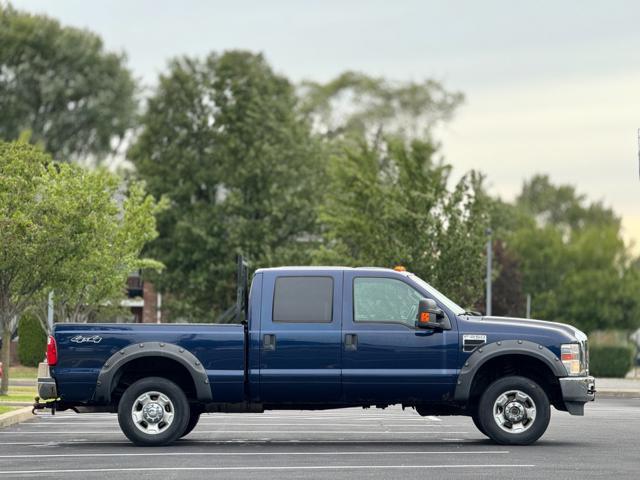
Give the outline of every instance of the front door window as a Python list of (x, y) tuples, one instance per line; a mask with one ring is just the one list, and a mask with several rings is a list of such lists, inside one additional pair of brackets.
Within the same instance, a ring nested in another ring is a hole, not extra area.
[(410, 286), (399, 280), (387, 278), (357, 277), (354, 281), (354, 322), (367, 322), (400, 323), (414, 328), (420, 298), (423, 296)]

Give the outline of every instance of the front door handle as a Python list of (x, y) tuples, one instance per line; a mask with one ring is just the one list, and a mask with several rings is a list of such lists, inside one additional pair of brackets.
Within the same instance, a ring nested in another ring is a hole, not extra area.
[(265, 334), (263, 337), (263, 349), (266, 350), (270, 350), (272, 351), (276, 349), (276, 338), (275, 334)]
[(344, 344), (346, 352), (347, 351), (353, 351), (357, 350), (357, 335), (355, 334), (345, 334)]

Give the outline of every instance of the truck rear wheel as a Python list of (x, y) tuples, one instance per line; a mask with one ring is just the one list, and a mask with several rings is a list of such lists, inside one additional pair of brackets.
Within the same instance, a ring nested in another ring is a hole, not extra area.
[(550, 418), (550, 404), (547, 396), (541, 387), (534, 381), (520, 376), (509, 376), (497, 380), (488, 386), (481, 397), (478, 409), (478, 419), (486, 435), (499, 444), (512, 445), (525, 445), (533, 443), (541, 437), (547, 429)]
[(157, 446), (169, 444), (181, 436), (186, 429), (190, 416), (190, 408), (186, 396), (180, 387), (169, 380), (159, 377), (148, 377), (137, 381), (126, 389), (120, 400), (118, 408), (118, 421), (123, 432), (134, 444), (144, 446)]

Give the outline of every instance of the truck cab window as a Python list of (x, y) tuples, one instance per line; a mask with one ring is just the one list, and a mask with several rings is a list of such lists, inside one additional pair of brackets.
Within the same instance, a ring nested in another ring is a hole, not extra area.
[(414, 327), (419, 301), (423, 296), (407, 284), (398, 280), (386, 278), (360, 277), (354, 279), (353, 295), (354, 299), (354, 321), (359, 322), (366, 322), (401, 323)]
[(296, 277), (289, 276), (276, 278), (273, 307), (273, 322), (313, 323), (330, 323), (332, 319), (333, 291), (333, 279), (329, 277)]

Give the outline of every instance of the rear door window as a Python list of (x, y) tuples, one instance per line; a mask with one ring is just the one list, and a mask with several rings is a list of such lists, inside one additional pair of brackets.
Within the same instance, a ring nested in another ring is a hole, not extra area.
[(289, 276), (276, 278), (273, 307), (273, 322), (311, 323), (328, 323), (332, 322), (333, 288), (333, 279), (329, 277), (317, 276), (306, 276), (302, 277)]

